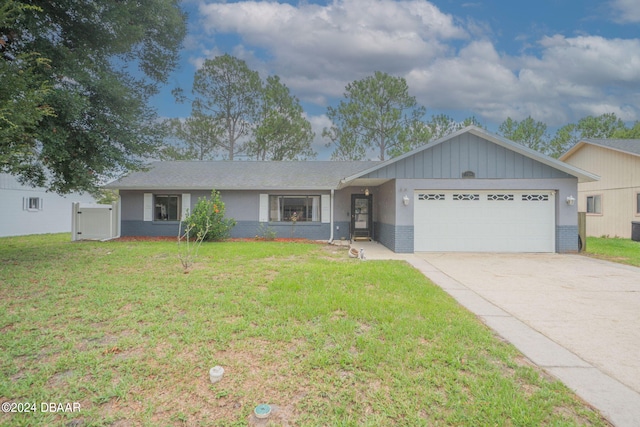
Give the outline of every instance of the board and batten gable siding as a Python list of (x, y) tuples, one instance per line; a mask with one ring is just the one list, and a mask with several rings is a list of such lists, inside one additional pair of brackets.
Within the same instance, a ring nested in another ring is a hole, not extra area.
[(535, 179), (568, 178), (570, 175), (472, 134), (468, 133), (458, 136), (445, 143), (436, 145), (363, 176), (363, 178), (432, 179), (460, 179), (465, 171), (472, 171), (477, 179)]

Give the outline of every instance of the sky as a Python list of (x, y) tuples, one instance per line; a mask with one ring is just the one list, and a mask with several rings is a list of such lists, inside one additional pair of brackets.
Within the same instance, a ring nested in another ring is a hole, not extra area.
[(169, 77), (169, 83), (153, 101), (161, 117), (188, 117), (191, 106), (176, 103), (170, 93), (173, 88), (191, 89), (194, 74), (203, 61), (226, 53), (244, 60), (263, 77), (278, 75), (300, 102), (317, 135), (314, 144), (319, 160), (329, 159), (330, 152), (321, 136), (322, 129), (331, 125), (326, 116), (327, 106), (336, 106), (343, 98), (345, 86), (379, 71), (405, 78), (412, 96), (427, 109), (427, 115), (446, 114), (458, 121), (473, 115), (492, 133), (508, 116), (518, 121), (530, 116), (547, 124), (551, 130), (586, 116), (613, 113), (629, 124), (640, 119), (640, 0), (543, 0), (529, 1), (507, 0), (363, 0), (237, 1), (183, 0), (183, 8), (188, 14), (188, 34), (183, 43), (179, 68)]

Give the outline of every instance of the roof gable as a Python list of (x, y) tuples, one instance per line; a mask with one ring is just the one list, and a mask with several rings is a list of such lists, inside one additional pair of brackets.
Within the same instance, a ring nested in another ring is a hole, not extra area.
[(577, 177), (581, 182), (597, 180), (599, 177), (542, 154), (509, 140), (505, 139), (474, 126), (469, 126), (459, 131), (400, 156), (374, 166), (344, 179), (342, 185), (359, 178), (433, 178), (452, 179), (461, 178), (463, 173), (469, 171), (473, 172), (476, 178), (550, 178)]
[(576, 144), (559, 158), (563, 161), (569, 159), (572, 155), (581, 149), (585, 146), (590, 145), (598, 146), (603, 148), (628, 154), (635, 156), (640, 156), (640, 139), (583, 139)]

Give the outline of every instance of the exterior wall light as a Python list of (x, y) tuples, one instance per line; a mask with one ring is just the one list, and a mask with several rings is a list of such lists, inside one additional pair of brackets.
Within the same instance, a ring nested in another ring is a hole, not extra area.
[(410, 201), (409, 197), (405, 194), (402, 199), (403, 204), (404, 206), (408, 206), (410, 202)]
[(567, 197), (566, 200), (567, 205), (572, 206), (575, 204), (575, 198), (571, 195)]
[(370, 192), (369, 194), (369, 190), (367, 187), (364, 192), (365, 196), (369, 196)]

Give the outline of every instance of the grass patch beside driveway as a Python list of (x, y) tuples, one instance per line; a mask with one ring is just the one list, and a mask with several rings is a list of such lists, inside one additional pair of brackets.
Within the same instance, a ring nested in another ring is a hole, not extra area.
[(640, 267), (640, 243), (630, 239), (614, 238), (605, 238), (587, 237), (587, 244), (586, 253), (597, 258), (630, 265)]
[[(274, 404), (273, 425), (606, 425), (603, 419), (557, 381), (552, 381), (530, 366), (513, 347), (500, 341), (470, 313), (407, 264), (395, 261), (361, 261), (347, 258), (346, 251), (323, 245), (295, 243), (245, 242), (204, 244), (190, 274), (184, 274), (176, 255), (175, 242), (142, 242), (70, 243), (66, 234), (0, 239), (0, 346), (1, 402), (79, 402), (82, 410), (75, 413), (0, 414), (0, 424), (19, 425), (246, 425), (256, 404)], [(211, 385), (207, 370), (216, 364), (226, 368), (223, 381)]]

